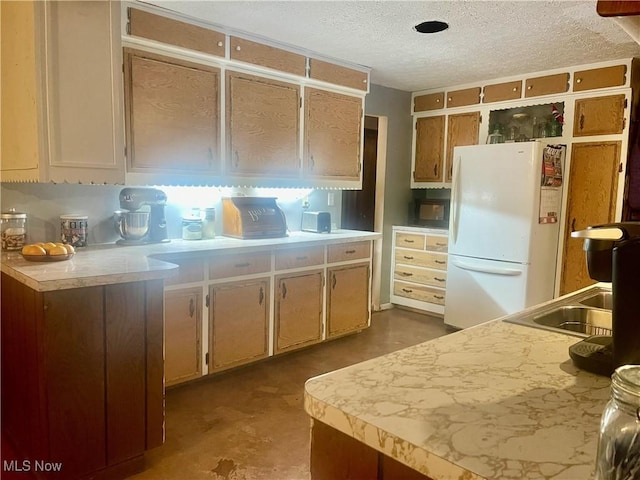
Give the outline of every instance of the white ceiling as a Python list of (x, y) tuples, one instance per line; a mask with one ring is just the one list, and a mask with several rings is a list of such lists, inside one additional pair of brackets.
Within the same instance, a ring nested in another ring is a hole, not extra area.
[[(268, 1), (203, 1), (147, 0), (147, 2), (214, 24), (304, 49), (329, 57), (371, 67), (371, 83), (407, 91), (413, 91), (463, 84), (528, 73), (622, 58), (640, 57), (640, 46), (612, 19), (599, 17), (596, 12), (596, 0), (508, 1), (457, 0), (441, 1)], [(426, 35), (416, 33), (411, 27), (425, 20), (440, 20), (450, 23), (449, 29), (441, 33)]]

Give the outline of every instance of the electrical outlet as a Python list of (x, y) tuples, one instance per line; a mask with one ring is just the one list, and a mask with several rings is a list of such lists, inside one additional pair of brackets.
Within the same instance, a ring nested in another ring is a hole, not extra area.
[(334, 206), (335, 204), (335, 193), (333, 192), (329, 192), (327, 195), (327, 205), (330, 206)]

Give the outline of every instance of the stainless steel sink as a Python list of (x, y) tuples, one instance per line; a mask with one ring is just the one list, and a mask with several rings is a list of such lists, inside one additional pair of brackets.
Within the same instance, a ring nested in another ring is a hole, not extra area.
[(505, 322), (518, 324), (584, 338), (593, 335), (611, 335), (612, 327), (612, 295), (610, 290), (597, 287), (587, 291), (559, 298), (558, 300), (534, 309), (530, 309), (518, 314), (511, 315), (505, 318)]

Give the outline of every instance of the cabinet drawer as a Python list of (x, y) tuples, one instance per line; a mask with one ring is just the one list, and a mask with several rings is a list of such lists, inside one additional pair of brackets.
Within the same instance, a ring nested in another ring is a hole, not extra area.
[(447, 107), (449, 108), (469, 105), (480, 104), (480, 97), (481, 87), (474, 88), (461, 90), (449, 92), (447, 94)]
[(394, 295), (400, 296), (439, 305), (444, 305), (445, 299), (445, 291), (430, 287), (406, 283), (398, 281), (394, 281)]
[(225, 34), (187, 23), (171, 19), (129, 7), (129, 24), (130, 34), (136, 36), (221, 57), (225, 57)]
[(448, 248), (448, 237), (442, 236), (435, 236), (427, 235), (426, 240), (426, 250), (440, 252), (446, 252)]
[(422, 95), (414, 97), (414, 112), (417, 112), (433, 110), (444, 108), (444, 92), (441, 92), (432, 94)]
[(575, 72), (573, 83), (573, 89), (575, 92), (593, 89), (620, 86), (626, 84), (626, 64), (617, 66), (593, 69)]
[(522, 85), (522, 81), (517, 81), (513, 82), (509, 82), (485, 86), (484, 89), (483, 103), (487, 103), (510, 100), (521, 98)]
[(395, 264), (405, 264), (424, 267), (433, 268), (445, 271), (447, 270), (447, 254), (441, 254), (428, 252), (401, 250), (396, 248), (395, 255)]
[(309, 58), (309, 77), (314, 79), (365, 91), (368, 89), (368, 73), (337, 65), (312, 58)]
[(194, 282), (200, 282), (204, 280), (204, 263), (203, 258), (177, 259), (172, 259), (170, 258), (165, 261), (179, 265), (178, 274), (169, 278), (165, 279), (164, 284), (167, 285), (171, 285)]
[(216, 279), (246, 275), (270, 271), (271, 265), (271, 257), (270, 253), (255, 253), (253, 254), (232, 255), (224, 256), (222, 255), (213, 257), (209, 259), (209, 279)]
[(310, 266), (324, 264), (324, 246), (317, 246), (315, 247), (289, 249), (277, 251), (275, 255), (275, 266), (276, 270), (280, 270)]
[(567, 92), (569, 88), (569, 72), (560, 74), (538, 77), (525, 80), (525, 97), (532, 97)]
[(406, 233), (396, 233), (396, 247), (409, 248), (421, 250), (424, 250), (425, 246), (425, 235)]
[(357, 242), (335, 245), (329, 245), (327, 248), (327, 259), (328, 263), (332, 263), (357, 259), (369, 258), (370, 254), (370, 241), (364, 241), (362, 242)]
[(306, 72), (306, 57), (298, 54), (267, 45), (232, 36), (230, 38), (230, 55), (231, 59), (258, 65), (301, 76), (305, 76)]
[(407, 266), (395, 266), (394, 275), (395, 280), (405, 280), (425, 285), (429, 285), (444, 288), (446, 283), (446, 272), (442, 271), (424, 269)]

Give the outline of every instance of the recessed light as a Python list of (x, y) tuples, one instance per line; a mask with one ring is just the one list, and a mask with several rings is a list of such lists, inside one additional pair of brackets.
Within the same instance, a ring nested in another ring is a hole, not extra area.
[(440, 32), (446, 30), (449, 26), (447, 23), (439, 21), (425, 21), (414, 26), (414, 30), (420, 33), (435, 33)]

